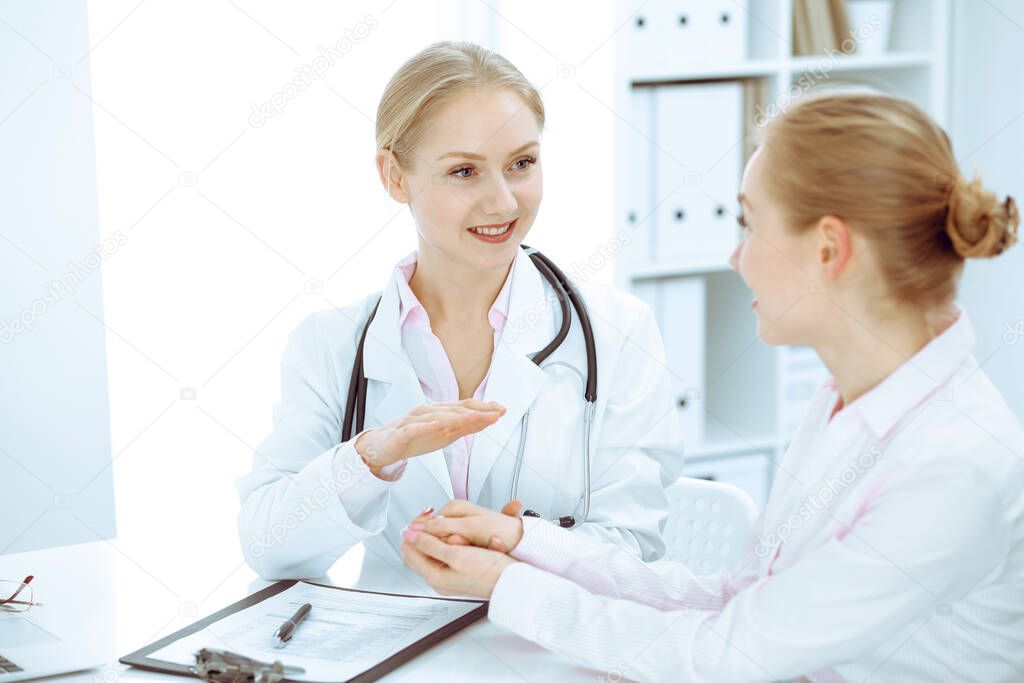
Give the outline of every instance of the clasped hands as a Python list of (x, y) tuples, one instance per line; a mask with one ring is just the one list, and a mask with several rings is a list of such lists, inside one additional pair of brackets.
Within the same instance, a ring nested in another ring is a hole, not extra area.
[(405, 563), (420, 575), (437, 592), (444, 595), (462, 595), (488, 599), (503, 570), (515, 560), (508, 555), (522, 539), (523, 526), (520, 514), (522, 503), (517, 500), (509, 501), (499, 513), (463, 500), (452, 500), (435, 514), (431, 507), (415, 518), (403, 532), (401, 547)]

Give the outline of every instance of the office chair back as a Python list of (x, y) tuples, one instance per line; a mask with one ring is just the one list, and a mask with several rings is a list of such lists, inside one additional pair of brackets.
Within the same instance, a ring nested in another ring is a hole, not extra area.
[(757, 515), (757, 510), (750, 496), (740, 488), (730, 484), (687, 477), (683, 477), (666, 489), (670, 507), (670, 514), (664, 535), (667, 547), (665, 559), (684, 563), (696, 574), (705, 574), (735, 570), (743, 555)]

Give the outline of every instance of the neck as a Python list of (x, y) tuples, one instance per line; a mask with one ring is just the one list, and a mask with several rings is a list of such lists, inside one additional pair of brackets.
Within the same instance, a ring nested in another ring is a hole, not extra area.
[(486, 322), (489, 310), (505, 282), (512, 265), (496, 270), (479, 270), (454, 262), (421, 243), (417, 258), (417, 266), (409, 283), (410, 287), (425, 309), (432, 325), (446, 324), (464, 326)]
[(880, 308), (874, 303), (870, 312), (867, 306), (852, 308), (843, 304), (844, 310), (836, 308), (838, 318), (834, 324), (822, 327), (828, 329), (827, 338), (814, 344), (815, 349), (833, 376), (841, 398), (838, 409), (850, 404), (879, 384), (955, 321), (958, 312), (952, 306), (937, 312), (928, 312), (916, 307), (893, 305), (887, 308)]

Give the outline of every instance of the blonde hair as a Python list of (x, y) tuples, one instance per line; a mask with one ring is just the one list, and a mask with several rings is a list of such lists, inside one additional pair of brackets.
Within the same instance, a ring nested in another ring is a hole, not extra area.
[(996, 256), (1015, 243), (1020, 217), (1013, 197), (1001, 202), (975, 178), (969, 182), (961, 176), (948, 137), (940, 127), (911, 102), (883, 94), (842, 94), (810, 97), (769, 122), (763, 130), (763, 150), (771, 194), (779, 201), (788, 224), (804, 230), (826, 215), (836, 215), (868, 239), (889, 289), (898, 297), (927, 305), (943, 305), (953, 301), (964, 258)]
[(406, 61), (391, 78), (380, 100), (376, 118), (376, 150), (390, 150), (400, 164), (411, 166), (414, 150), (437, 111), (462, 93), (482, 88), (504, 88), (515, 92), (536, 117), (539, 128), (543, 129), (545, 117), (544, 108), (539, 93), (514, 65), (502, 56), (473, 43), (444, 41), (430, 45)]

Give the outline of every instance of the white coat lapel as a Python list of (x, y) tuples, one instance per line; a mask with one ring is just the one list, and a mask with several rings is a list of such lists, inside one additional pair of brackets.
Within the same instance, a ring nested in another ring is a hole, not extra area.
[(518, 429), (523, 416), (547, 381), (547, 374), (534, 364), (530, 356), (548, 344), (555, 333), (556, 320), (560, 322), (558, 307), (543, 278), (524, 251), (519, 250), (513, 269), (507, 320), (499, 342), (493, 353), (484, 397), (484, 401), (496, 401), (508, 410), (495, 424), (474, 436), (470, 461), (468, 495), (471, 501), (477, 501), (484, 482), (499, 457), (514, 460), (518, 444), (515, 439), (507, 443)]
[[(410, 360), (401, 344), (401, 332), (398, 324), (400, 300), (395, 273), (384, 291), (376, 314), (369, 327), (364, 347), (364, 371), (368, 379), (382, 383), (383, 397), (375, 407), (366, 407), (379, 425), (407, 413), (415, 407), (427, 402)], [(445, 491), (449, 499), (453, 497), (453, 489), (443, 451), (439, 450), (410, 459), (409, 467), (424, 467)]]

